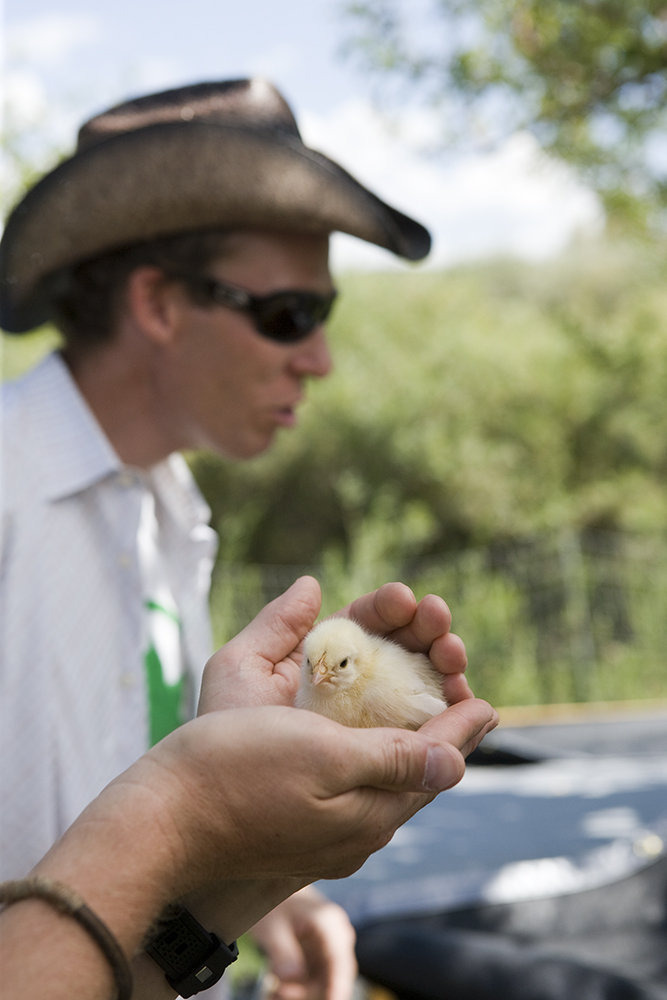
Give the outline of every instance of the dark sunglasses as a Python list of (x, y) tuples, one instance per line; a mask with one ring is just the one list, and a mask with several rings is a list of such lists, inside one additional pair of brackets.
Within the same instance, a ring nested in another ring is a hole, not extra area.
[(263, 296), (254, 295), (243, 289), (204, 275), (167, 271), (168, 276), (184, 283), (196, 299), (207, 304), (212, 303), (248, 314), (252, 319), (256, 330), (265, 337), (284, 344), (295, 343), (305, 338), (330, 315), (337, 294), (335, 290), (328, 295), (298, 290), (283, 290)]

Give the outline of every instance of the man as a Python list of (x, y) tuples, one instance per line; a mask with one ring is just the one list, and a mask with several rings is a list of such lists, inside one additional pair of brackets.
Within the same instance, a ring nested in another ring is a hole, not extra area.
[[(246, 459), (267, 449), (279, 429), (293, 427), (306, 380), (326, 376), (331, 366), (323, 325), (336, 297), (328, 266), (328, 235), (343, 230), (413, 260), (427, 254), (431, 240), (423, 227), (381, 201), (330, 160), (304, 146), (288, 105), (271, 84), (256, 80), (194, 85), (128, 102), (95, 117), (81, 128), (77, 150), (29, 191), (7, 221), (1, 248), (2, 328), (16, 334), (53, 320), (64, 334), (64, 347), (3, 393), (2, 629), (3, 761), (12, 761), (3, 778), (3, 875), (24, 872), (112, 777), (194, 712), (200, 669), (211, 649), (207, 601), (215, 544), (209, 514), (178, 451), (204, 447), (231, 458)], [(288, 903), (257, 931), (280, 977), (332, 981), (331, 941), (343, 942), (348, 984), (353, 977), (352, 936), (339, 911), (310, 894)], [(468, 695), (461, 673), (466, 657), (456, 637), (448, 635), (443, 661), (452, 675), (450, 701)], [(230, 685), (229, 704), (260, 703), (255, 679), (239, 676)], [(295, 930), (308, 942), (324, 909), (338, 932), (319, 931), (311, 962), (296, 945)]]

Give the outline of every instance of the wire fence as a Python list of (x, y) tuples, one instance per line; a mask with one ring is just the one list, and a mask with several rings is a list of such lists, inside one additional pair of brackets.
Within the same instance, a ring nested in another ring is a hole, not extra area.
[(557, 534), (437, 557), (404, 566), (346, 564), (343, 559), (329, 556), (316, 566), (218, 565), (213, 590), (213, 616), (216, 641), (223, 642), (238, 631), (268, 602), (289, 586), (301, 573), (310, 573), (321, 582), (324, 614), (330, 613), (360, 594), (390, 579), (402, 579), (420, 596), (430, 592), (442, 595), (451, 606), (454, 630), (464, 639), (468, 653), (470, 681), (476, 693), (500, 705), (518, 705), (600, 701), (637, 700), (667, 697), (667, 534), (580, 533), (570, 529)]

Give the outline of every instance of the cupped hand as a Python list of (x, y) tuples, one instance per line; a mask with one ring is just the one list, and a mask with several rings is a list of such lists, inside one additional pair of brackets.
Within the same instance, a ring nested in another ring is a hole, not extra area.
[[(300, 578), (285, 592), (262, 609), (252, 622), (210, 658), (204, 672), (198, 714), (229, 708), (268, 705), (292, 705), (298, 687), (303, 639), (315, 622), (321, 606), (321, 590), (314, 577), (305, 576)], [(431, 594), (417, 601), (412, 591), (403, 583), (387, 583), (378, 589), (355, 600), (337, 614), (354, 618), (368, 629), (390, 637), (409, 649), (426, 653), (443, 676), (443, 694), (449, 705), (473, 697), (464, 673), (467, 663), (465, 648), (460, 638), (450, 631), (451, 614), (447, 605), (440, 597)]]
[(443, 676), (443, 691), (446, 701), (451, 705), (474, 696), (465, 676), (467, 658), (465, 647), (459, 636), (451, 632), (452, 615), (445, 601), (437, 595), (429, 594), (418, 601), (411, 589), (401, 582), (386, 583), (373, 592), (358, 598), (339, 613), (353, 618), (369, 630), (390, 638), (409, 650), (421, 652), (428, 655), (433, 665)]
[(387, 843), (399, 827), (438, 792), (457, 783), (464, 773), (464, 758), (497, 722), (495, 711), (483, 701), (465, 700), (432, 719), (418, 732), (390, 729), (351, 729), (314, 714), (285, 707), (269, 707), (210, 713), (176, 730), (154, 748), (131, 772), (164, 804), (163, 815), (178, 853), (173, 875), (187, 879), (174, 896), (206, 884), (236, 877), (242, 871), (245, 878), (290, 877), (306, 881), (348, 875), (357, 869), (369, 855)]
[(255, 618), (236, 636), (222, 647), (210, 658), (205, 667), (198, 710), (198, 715), (221, 709), (267, 705), (292, 705), (298, 684), (302, 641), (314, 622), (321, 607), (321, 593), (319, 584), (313, 577), (305, 576), (300, 578), (285, 592), (263, 608)]

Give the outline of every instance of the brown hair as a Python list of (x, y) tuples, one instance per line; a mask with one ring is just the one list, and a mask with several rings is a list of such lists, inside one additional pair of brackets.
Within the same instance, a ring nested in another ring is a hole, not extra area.
[(132, 271), (141, 266), (154, 266), (168, 271), (185, 271), (199, 273), (213, 260), (225, 255), (228, 250), (228, 234), (220, 231), (212, 231), (173, 235), (119, 249), (75, 265), (63, 272), (55, 302), (54, 321), (69, 347), (83, 349), (113, 338), (126, 283)]

